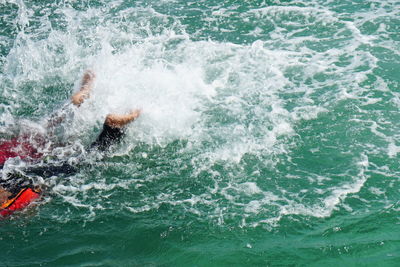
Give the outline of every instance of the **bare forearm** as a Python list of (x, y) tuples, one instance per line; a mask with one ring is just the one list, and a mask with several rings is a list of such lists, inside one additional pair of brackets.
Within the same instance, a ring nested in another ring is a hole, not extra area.
[(134, 110), (127, 114), (109, 114), (106, 118), (106, 119), (105, 123), (110, 126), (114, 128), (120, 128), (124, 126), (137, 118), (140, 114), (140, 110)]
[(91, 90), (93, 86), (95, 75), (93, 71), (87, 70), (82, 78), (80, 90), (71, 97), (71, 100), (73, 104), (77, 106), (81, 105), (84, 101), (85, 99), (89, 98)]

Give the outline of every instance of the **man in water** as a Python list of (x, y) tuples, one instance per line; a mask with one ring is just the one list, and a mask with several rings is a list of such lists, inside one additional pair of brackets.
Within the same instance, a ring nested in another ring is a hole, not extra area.
[[(71, 175), (77, 172), (77, 168), (66, 162), (59, 162), (58, 164), (34, 166), (24, 170), (24, 174), (17, 172), (8, 173), (4, 177), (0, 178), (0, 215), (7, 215), (26, 206), (32, 201), (40, 196), (41, 191), (39, 187), (32, 184), (32, 182), (25, 174), (32, 174), (40, 176), (44, 178), (58, 175), (67, 174)], [(95, 149), (101, 151), (107, 150), (111, 145), (119, 142), (124, 134), (125, 126), (137, 118), (140, 114), (140, 110), (136, 109), (131, 111), (127, 114), (107, 114), (102, 131), (95, 141), (89, 148), (91, 150)], [(43, 156), (34, 145), (28, 141), (18, 140), (18, 137), (0, 144), (0, 170), (3, 168), (4, 164), (9, 158), (18, 157), (27, 161), (33, 159), (37, 159)], [(80, 90), (73, 95), (71, 99), (72, 104), (78, 107), (89, 97), (94, 82), (95, 74), (91, 71), (86, 71), (82, 79)], [(49, 129), (62, 122), (66, 114), (61, 114), (61, 116), (56, 116), (49, 119), (47, 126)], [(36, 145), (44, 146), (45, 142), (43, 136), (36, 137), (39, 141)]]

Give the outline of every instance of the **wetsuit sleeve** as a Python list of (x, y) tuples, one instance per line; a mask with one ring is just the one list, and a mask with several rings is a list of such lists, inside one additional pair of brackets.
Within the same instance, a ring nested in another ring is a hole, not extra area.
[(39, 176), (43, 178), (49, 178), (55, 176), (70, 176), (75, 174), (78, 172), (78, 168), (66, 162), (61, 162), (63, 163), (55, 164), (49, 164), (41, 166), (35, 166), (28, 168), (24, 170), (25, 173), (31, 175), (35, 175)]
[(103, 151), (107, 150), (110, 146), (119, 142), (122, 138), (124, 134), (124, 130), (120, 128), (114, 128), (108, 125), (104, 124), (103, 126), (103, 130), (102, 131), (94, 143), (91, 145), (91, 149), (99, 149), (97, 150)]
[(57, 165), (51, 165), (35, 166), (24, 169), (24, 172), (22, 173), (15, 171), (11, 173), (7, 173), (5, 180), (0, 176), (0, 186), (8, 191), (14, 196), (24, 188), (32, 188), (33, 185), (30, 175), (35, 175), (39, 176), (43, 178), (48, 178), (56, 176), (69, 176), (73, 175), (78, 172), (77, 167), (71, 165), (65, 162)]

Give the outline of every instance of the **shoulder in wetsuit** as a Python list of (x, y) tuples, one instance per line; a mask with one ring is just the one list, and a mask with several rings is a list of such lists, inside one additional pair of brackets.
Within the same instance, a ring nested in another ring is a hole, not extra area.
[(124, 134), (125, 130), (119, 127), (114, 127), (110, 126), (105, 123), (103, 126), (103, 130), (102, 131), (96, 140), (90, 147), (92, 149), (97, 149), (101, 151), (105, 151), (106, 150), (112, 145), (119, 142), (122, 138)]

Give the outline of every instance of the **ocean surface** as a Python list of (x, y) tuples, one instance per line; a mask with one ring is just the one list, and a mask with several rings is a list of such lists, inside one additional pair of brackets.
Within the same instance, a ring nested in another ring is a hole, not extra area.
[[(77, 91), (84, 71), (91, 68), (97, 76), (91, 97), (79, 108), (69, 108), (70, 115), (60, 128), (53, 143), (61, 145), (50, 151), (52, 158), (66, 160), (81, 167), (77, 175), (46, 178), (30, 177), (45, 190), (43, 198), (27, 209), (0, 221), (0, 266), (400, 266), (400, 0), (394, 0), (156, 0), (63, 0), (0, 0), (0, 138), (5, 139), (24, 133), (44, 132), (46, 119), (67, 105), (72, 94)], [(99, 134), (106, 114), (126, 112), (136, 107), (142, 110), (141, 118), (129, 125), (124, 141), (105, 154), (91, 153), (85, 149)], [(6, 163), (5, 170), (23, 169), (26, 163), (17, 158)]]

